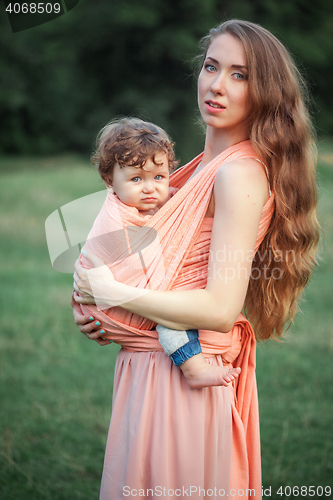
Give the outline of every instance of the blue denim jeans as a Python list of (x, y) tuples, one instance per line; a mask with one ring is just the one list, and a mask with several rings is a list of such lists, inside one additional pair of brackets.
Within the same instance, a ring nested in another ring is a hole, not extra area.
[(201, 346), (198, 337), (198, 330), (194, 329), (184, 331), (180, 331), (167, 328), (161, 325), (157, 325), (156, 329), (159, 334), (159, 341), (164, 351), (172, 360), (175, 365), (178, 366), (182, 364), (193, 356), (202, 352)]

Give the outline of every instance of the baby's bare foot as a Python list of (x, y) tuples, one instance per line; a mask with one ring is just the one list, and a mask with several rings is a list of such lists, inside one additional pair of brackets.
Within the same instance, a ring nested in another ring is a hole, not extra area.
[(210, 386), (228, 386), (228, 384), (238, 377), (241, 371), (241, 368), (234, 368), (228, 369), (222, 366), (211, 365), (207, 362), (202, 354), (198, 354), (189, 359), (180, 366), (181, 369), (190, 387), (194, 389), (198, 389)]

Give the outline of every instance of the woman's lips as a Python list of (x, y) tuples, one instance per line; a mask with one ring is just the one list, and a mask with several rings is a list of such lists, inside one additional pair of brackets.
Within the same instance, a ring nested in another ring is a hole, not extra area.
[(214, 113), (218, 113), (223, 112), (226, 108), (219, 103), (214, 101), (205, 101), (205, 105), (207, 110), (210, 112)]

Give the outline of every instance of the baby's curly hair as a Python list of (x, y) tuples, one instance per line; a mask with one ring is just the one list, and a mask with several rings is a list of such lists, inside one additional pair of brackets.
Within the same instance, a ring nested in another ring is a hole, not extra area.
[(174, 144), (164, 130), (152, 123), (144, 121), (138, 118), (127, 117), (114, 120), (101, 129), (97, 137), (96, 144), (96, 149), (92, 156), (91, 161), (96, 167), (103, 180), (108, 183), (112, 175), (115, 164), (118, 163), (121, 168), (127, 166), (136, 166), (142, 168), (150, 158), (156, 165), (155, 156), (160, 153), (166, 153), (169, 161), (169, 170), (172, 171), (176, 168), (179, 162), (175, 159)]

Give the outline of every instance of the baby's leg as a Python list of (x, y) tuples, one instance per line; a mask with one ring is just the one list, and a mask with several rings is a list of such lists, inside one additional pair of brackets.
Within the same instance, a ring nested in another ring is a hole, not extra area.
[(222, 366), (212, 365), (207, 362), (206, 361), (202, 353), (194, 356), (185, 361), (180, 367), (187, 381), (191, 388), (196, 389), (211, 386), (228, 386), (228, 384), (238, 377), (241, 371), (241, 368), (233, 368), (229, 369)]
[(241, 370), (237, 368), (228, 369), (222, 366), (211, 365), (205, 361), (198, 338), (198, 330), (189, 330), (183, 331), (173, 330), (157, 324), (156, 330), (159, 332), (159, 340), (166, 354), (171, 357), (174, 364), (180, 367), (184, 374), (190, 387), (197, 389), (209, 386), (226, 386), (233, 380), (238, 377)]

